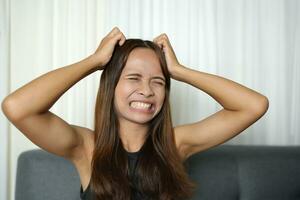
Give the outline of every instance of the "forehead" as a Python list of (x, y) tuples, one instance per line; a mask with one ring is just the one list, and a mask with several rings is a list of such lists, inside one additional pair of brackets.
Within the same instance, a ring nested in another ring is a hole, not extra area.
[(153, 50), (146, 48), (135, 48), (135, 49), (131, 51), (128, 58), (122, 73), (127, 73), (134, 72), (139, 73), (143, 75), (163, 75), (160, 64), (159, 60), (156, 54)]

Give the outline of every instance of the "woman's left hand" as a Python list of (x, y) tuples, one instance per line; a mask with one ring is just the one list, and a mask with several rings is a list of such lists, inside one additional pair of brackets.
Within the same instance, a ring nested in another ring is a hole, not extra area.
[(166, 62), (167, 64), (168, 70), (172, 78), (174, 78), (176, 70), (182, 67), (178, 61), (175, 54), (173, 49), (167, 36), (165, 33), (162, 34), (153, 39), (153, 42), (159, 46), (163, 51), (165, 55)]

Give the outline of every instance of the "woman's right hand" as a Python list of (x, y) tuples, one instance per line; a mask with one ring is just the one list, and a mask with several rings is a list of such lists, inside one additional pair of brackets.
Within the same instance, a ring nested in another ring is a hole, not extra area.
[(118, 27), (114, 27), (102, 40), (100, 44), (93, 55), (92, 55), (95, 59), (97, 63), (97, 69), (102, 70), (109, 61), (111, 59), (116, 43), (118, 42), (121, 47), (124, 43), (126, 39), (124, 35), (119, 29)]

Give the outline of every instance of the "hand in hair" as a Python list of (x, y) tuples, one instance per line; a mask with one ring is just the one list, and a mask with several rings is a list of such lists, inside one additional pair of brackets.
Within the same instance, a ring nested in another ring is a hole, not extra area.
[(93, 57), (97, 60), (98, 66), (97, 68), (100, 70), (104, 69), (105, 65), (108, 63), (112, 56), (115, 46), (117, 43), (118, 42), (121, 47), (124, 43), (126, 39), (124, 35), (119, 29), (118, 27), (114, 27), (102, 40), (100, 44), (93, 55)]
[(175, 53), (172, 47), (167, 35), (164, 33), (160, 35), (153, 39), (153, 42), (159, 46), (162, 50), (163, 51), (165, 56), (168, 69), (169, 72), (172, 78), (176, 78), (174, 76), (176, 70), (183, 67), (178, 61), (176, 57)]

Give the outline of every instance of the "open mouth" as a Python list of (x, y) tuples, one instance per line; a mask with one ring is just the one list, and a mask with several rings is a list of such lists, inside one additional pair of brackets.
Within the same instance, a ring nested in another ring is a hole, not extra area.
[(132, 103), (131, 101), (129, 105), (131, 105), (129, 106), (135, 109), (144, 110), (149, 111), (153, 109), (153, 104), (141, 102), (136, 101), (132, 101)]

